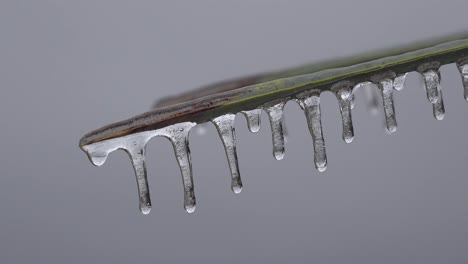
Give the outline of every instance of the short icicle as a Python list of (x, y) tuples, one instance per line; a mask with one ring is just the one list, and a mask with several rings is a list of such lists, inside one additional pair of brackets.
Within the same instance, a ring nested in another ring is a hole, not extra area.
[(352, 122), (351, 105), (354, 98), (352, 95), (352, 91), (353, 87), (348, 85), (344, 85), (344, 86), (337, 89), (336, 94), (338, 101), (342, 118), (342, 124), (343, 128), (342, 135), (343, 140), (347, 143), (352, 143), (354, 136), (354, 131)]
[(137, 183), (139, 198), (139, 209), (142, 214), (149, 214), (151, 210), (151, 202), (148, 182), (147, 177), (147, 172), (145, 158), (145, 148), (147, 141), (134, 141), (127, 145), (125, 149), (131, 159), (135, 174)]
[(327, 159), (324, 139), (323, 136), (321, 121), (320, 102), (320, 91), (316, 90), (305, 92), (298, 96), (299, 101), (301, 106), (304, 110), (306, 117), (308, 125), (309, 131), (312, 137), (314, 150), (314, 160), (315, 166), (318, 171), (322, 172), (326, 170), (327, 166)]
[(260, 109), (256, 109), (254, 110), (246, 111), (242, 111), (242, 113), (246, 118), (249, 130), (254, 133), (258, 132), (260, 130), (261, 114), (262, 110)]
[(440, 85), (440, 73), (438, 69), (436, 70), (434, 69), (430, 69), (425, 71), (422, 73), (423, 76), (426, 89), (427, 95), (429, 102), (433, 103), (433, 104), (437, 102), (439, 98), (439, 90), (438, 86)]
[(468, 63), (465, 64), (461, 63), (457, 63), (458, 68), (461, 74), (463, 84), (464, 88), (464, 98), (467, 102), (468, 100)]
[(196, 124), (187, 122), (188, 123), (181, 123), (176, 125), (171, 129), (166, 132), (164, 136), (170, 139), (173, 146), (176, 158), (181, 172), (184, 191), (184, 207), (187, 213), (192, 213), (196, 210), (196, 200), (194, 192), (194, 188), (192, 167), (190, 150), (189, 145), (189, 135), (190, 129)]
[(395, 116), (395, 112), (393, 100), (393, 90), (394, 88), (392, 79), (385, 79), (378, 82), (377, 85), (381, 92), (386, 123), (386, 128), (388, 132), (392, 133), (396, 131), (397, 129), (397, 124)]
[(286, 102), (281, 102), (265, 108), (265, 110), (269, 117), (271, 127), (273, 147), (273, 155), (278, 161), (284, 158), (285, 149), (284, 145), (283, 122), (283, 109)]
[(229, 166), (231, 173), (231, 188), (234, 193), (240, 193), (243, 187), (241, 179), (239, 170), (237, 154), (236, 150), (235, 131), (234, 124), (235, 118), (235, 114), (227, 114), (216, 118), (212, 120), (218, 131), (220, 137), (223, 143)]

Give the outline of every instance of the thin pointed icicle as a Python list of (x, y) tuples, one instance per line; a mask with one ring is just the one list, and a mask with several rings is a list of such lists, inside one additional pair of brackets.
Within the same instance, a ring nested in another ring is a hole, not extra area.
[(393, 100), (393, 91), (394, 87), (393, 84), (393, 80), (389, 79), (385, 79), (383, 80), (378, 82), (377, 85), (378, 87), (381, 91), (384, 111), (386, 123), (386, 127), (388, 132), (391, 133), (395, 132), (397, 129), (397, 124), (395, 116), (395, 112)]
[(151, 202), (147, 177), (147, 173), (145, 159), (145, 150), (146, 140), (143, 144), (142, 142), (132, 144), (127, 148), (125, 150), (128, 154), (132, 162), (136, 178), (138, 190), (139, 198), (139, 209), (142, 214), (149, 214), (151, 210)]
[(185, 210), (189, 213), (193, 213), (196, 208), (196, 200), (194, 192), (194, 188), (192, 167), (190, 151), (188, 138), (190, 130), (194, 125), (194, 123), (182, 123), (176, 125), (175, 129), (171, 131), (166, 135), (170, 140), (173, 146), (176, 158), (181, 172), (183, 184), (184, 192), (184, 206)]
[(241, 179), (239, 170), (237, 154), (236, 150), (235, 131), (234, 124), (235, 118), (235, 114), (227, 114), (216, 118), (212, 120), (218, 131), (220, 137), (223, 143), (229, 166), (231, 173), (231, 188), (234, 193), (240, 193), (243, 187)]
[(306, 117), (308, 125), (309, 131), (312, 137), (314, 150), (314, 160), (315, 166), (318, 171), (322, 172), (326, 170), (327, 166), (327, 159), (324, 139), (323, 136), (321, 121), (320, 102), (320, 91), (311, 91), (300, 95), (300, 105), (304, 110)]
[(423, 72), (422, 74), (423, 76), (426, 89), (427, 95), (429, 102), (434, 103), (432, 104), (436, 103), (439, 98), (438, 87), (440, 84), (440, 74), (439, 70), (430, 69), (428, 70)]
[(434, 104), (433, 105), (433, 113), (434, 117), (438, 120), (443, 120), (445, 116), (445, 109), (443, 99), (442, 91), (440, 89), (439, 92), (439, 97), (438, 101)]
[(278, 161), (284, 158), (285, 149), (284, 145), (283, 124), (283, 109), (286, 102), (281, 102), (266, 108), (265, 110), (269, 117), (271, 127), (273, 147), (273, 155)]
[(254, 110), (246, 111), (242, 111), (242, 114), (246, 117), (249, 130), (254, 133), (258, 132), (260, 130), (261, 114), (261, 109), (256, 109)]
[(354, 137), (354, 133), (352, 121), (351, 106), (354, 99), (352, 95), (352, 87), (346, 86), (339, 89), (336, 93), (339, 105), (342, 118), (342, 124), (343, 128), (342, 135), (343, 140), (347, 143), (351, 143)]
[(468, 62), (467, 64), (463, 64), (457, 63), (458, 68), (461, 74), (463, 84), (464, 88), (464, 98), (467, 102), (468, 100)]

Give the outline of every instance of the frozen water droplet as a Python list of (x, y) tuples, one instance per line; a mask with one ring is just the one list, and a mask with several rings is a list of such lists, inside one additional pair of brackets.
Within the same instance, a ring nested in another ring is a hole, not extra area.
[(245, 116), (246, 117), (249, 130), (254, 133), (258, 132), (260, 130), (261, 114), (261, 109), (257, 109), (253, 110), (247, 111), (242, 111), (242, 112)]
[(93, 165), (98, 166), (102, 166), (105, 162), (108, 156), (108, 153), (91, 153), (93, 154), (89, 154), (89, 158), (91, 161)]
[(397, 122), (396, 122), (394, 106), (393, 99), (393, 81), (390, 79), (385, 79), (383, 80), (378, 82), (377, 86), (381, 91), (384, 111), (386, 123), (386, 128), (389, 133), (394, 133), (397, 129)]
[(443, 99), (442, 91), (440, 89), (439, 91), (439, 97), (438, 101), (434, 104), (433, 105), (433, 113), (434, 117), (438, 120), (443, 120), (445, 116), (445, 109)]
[(321, 172), (325, 171), (327, 166), (327, 160), (324, 140), (323, 135), (321, 122), (320, 101), (320, 91), (310, 91), (299, 95), (299, 101), (305, 113), (308, 125), (309, 131), (312, 137), (314, 149), (314, 162), (317, 169)]
[(271, 128), (272, 133), (273, 151), (273, 155), (278, 161), (284, 158), (285, 149), (284, 146), (283, 123), (282, 121), (283, 115), (283, 109), (286, 102), (281, 102), (268, 107), (265, 110), (269, 117)]
[(459, 70), (461, 74), (463, 84), (464, 88), (464, 97), (467, 102), (468, 100), (468, 64), (457, 64)]
[(174, 125), (169, 129), (166, 128), (165, 132), (163, 135), (170, 139), (173, 146), (176, 158), (181, 172), (184, 191), (184, 207), (187, 212), (190, 213), (194, 212), (196, 205), (196, 200), (194, 192), (194, 188), (192, 167), (190, 151), (188, 138), (190, 130), (195, 124), (187, 122)]
[(342, 135), (343, 139), (346, 143), (350, 143), (353, 141), (354, 135), (352, 120), (351, 109), (351, 105), (354, 98), (352, 95), (352, 87), (346, 86), (339, 89), (336, 93), (339, 105), (342, 118), (342, 124), (343, 128)]
[(146, 141), (133, 141), (131, 145), (130, 143), (125, 150), (128, 154), (132, 162), (136, 178), (138, 190), (139, 198), (139, 208), (142, 214), (147, 214), (151, 211), (151, 202), (147, 177), (147, 173), (145, 159), (145, 149)]
[(439, 70), (430, 69), (428, 70), (427, 70), (422, 73), (424, 80), (428, 99), (432, 104), (436, 103), (439, 98), (438, 91), (438, 87), (440, 84), (440, 74)]
[(235, 132), (234, 124), (235, 118), (235, 114), (227, 114), (216, 118), (212, 120), (218, 131), (220, 137), (223, 143), (229, 166), (231, 173), (231, 187), (232, 191), (236, 193), (240, 193), (242, 189), (242, 183), (241, 179), (238, 165), (238, 161), (236, 149)]
[(394, 80), (394, 88), (396, 91), (400, 91), (404, 89), (406, 79), (407, 75), (407, 73), (403, 73), (405, 74), (398, 75)]

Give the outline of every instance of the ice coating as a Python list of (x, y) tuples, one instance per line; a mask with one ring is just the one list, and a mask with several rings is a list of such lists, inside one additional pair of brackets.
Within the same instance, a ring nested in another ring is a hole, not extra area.
[(280, 102), (265, 108), (265, 110), (269, 117), (272, 135), (273, 149), (273, 155), (278, 161), (284, 158), (285, 149), (284, 145), (283, 124), (282, 117), (283, 119), (283, 109), (286, 102)]
[(254, 133), (258, 132), (260, 129), (261, 116), (262, 110), (260, 109), (253, 109), (255, 110), (246, 111), (242, 111), (242, 113), (246, 118), (249, 130)]
[(243, 187), (241, 179), (239, 170), (237, 154), (236, 150), (235, 131), (234, 124), (235, 118), (235, 114), (227, 114), (218, 117), (212, 120), (218, 131), (220, 137), (223, 143), (228, 162), (229, 167), (231, 172), (231, 188), (234, 193), (240, 193)]
[(338, 101), (340, 109), (342, 120), (342, 124), (343, 128), (342, 135), (343, 140), (347, 143), (351, 143), (354, 137), (354, 133), (352, 121), (351, 109), (352, 101), (355, 99), (352, 95), (352, 86), (344, 86), (337, 91), (336, 94)]
[(145, 160), (145, 147), (147, 143), (152, 137), (161, 136), (168, 138), (172, 142), (175, 152), (182, 174), (185, 195), (184, 204), (188, 212), (192, 212), (195, 208), (195, 198), (193, 192), (193, 184), (190, 157), (190, 151), (188, 145), (188, 132), (196, 124), (191, 122), (185, 122), (165, 127), (161, 129), (133, 134), (126, 136), (107, 140), (84, 146), (82, 148), (87, 154), (92, 163), (97, 166), (101, 166), (105, 161), (108, 155), (115, 150), (122, 149), (127, 152), (132, 162), (137, 183), (139, 198), (139, 205), (140, 211), (144, 214), (148, 214), (151, 209), (151, 202), (147, 178), (147, 174)]
[(309, 131), (312, 137), (314, 150), (314, 162), (317, 169), (321, 172), (325, 171), (327, 167), (327, 159), (324, 140), (323, 135), (321, 122), (320, 101), (320, 91), (312, 91), (303, 93), (298, 96), (299, 101), (301, 106), (304, 110), (306, 117), (308, 125)]
[(423, 76), (427, 94), (428, 101), (434, 104), (437, 102), (439, 98), (438, 87), (440, 84), (440, 74), (439, 70), (431, 69), (427, 70), (422, 73)]
[(457, 63), (458, 68), (461, 74), (463, 84), (464, 92), (464, 98), (467, 102), (468, 100), (468, 64), (465, 64)]
[(395, 116), (395, 112), (393, 100), (393, 90), (394, 88), (392, 79), (385, 79), (378, 82), (377, 85), (381, 92), (382, 96), (383, 105), (385, 118), (386, 128), (388, 132), (392, 133), (396, 131), (397, 129), (397, 124)]

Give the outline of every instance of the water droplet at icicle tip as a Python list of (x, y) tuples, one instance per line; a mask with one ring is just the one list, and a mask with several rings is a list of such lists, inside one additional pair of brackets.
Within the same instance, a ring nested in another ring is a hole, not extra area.
[(231, 174), (231, 190), (235, 193), (240, 193), (243, 188), (239, 169), (237, 153), (236, 149), (235, 130), (234, 126), (235, 120), (235, 114), (226, 114), (213, 119), (212, 121), (217, 129), (221, 140), (223, 144), (228, 162), (229, 167)]
[(314, 152), (314, 163), (317, 170), (321, 172), (325, 171), (327, 167), (327, 159), (325, 146), (325, 142), (323, 136), (321, 121), (320, 100), (320, 91), (315, 91), (315, 90), (300, 94), (298, 98), (306, 116), (309, 131), (312, 137)]
[(273, 148), (273, 155), (275, 159), (280, 160), (284, 158), (285, 149), (284, 145), (285, 143), (283, 129), (283, 111), (285, 102), (281, 102), (265, 108), (266, 113), (268, 114), (271, 128)]

